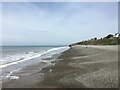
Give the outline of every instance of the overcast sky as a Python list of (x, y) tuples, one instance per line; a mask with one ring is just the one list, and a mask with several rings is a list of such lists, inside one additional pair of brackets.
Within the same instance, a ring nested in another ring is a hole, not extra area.
[(2, 21), (3, 31), (2, 36), (3, 34), (3, 45), (65, 45), (73, 43), (78, 41), (85, 40), (95, 37), (99, 38), (111, 33), (111, 34), (115, 34), (118, 30), (118, 8), (117, 3), (113, 2), (101, 3), (100, 2), (96, 3), (92, 2), (78, 3), (67, 3), (63, 2), (51, 3), (45, 3), (41, 2), (33, 3), (26, 2), (20, 3), (10, 3), (6, 2), (8, 3), (2, 3), (2, 14), (3, 16)]

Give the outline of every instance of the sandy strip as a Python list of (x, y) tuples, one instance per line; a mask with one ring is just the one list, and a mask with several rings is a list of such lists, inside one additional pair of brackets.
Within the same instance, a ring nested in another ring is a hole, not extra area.
[(40, 64), (29, 66), (30, 69), (22, 70), (28, 72), (33, 72), (34, 70), (37, 72), (32, 73), (32, 74), (25, 77), (21, 77), (18, 79), (3, 83), (3, 87), (12, 88), (30, 87), (35, 88), (58, 88), (100, 88), (117, 88), (118, 86), (118, 46), (100, 46), (82, 45), (80, 46), (75, 46), (70, 49), (62, 54), (58, 59), (60, 59), (60, 61), (57, 61), (55, 64), (41, 70), (41, 72), (39, 68), (42, 66)]

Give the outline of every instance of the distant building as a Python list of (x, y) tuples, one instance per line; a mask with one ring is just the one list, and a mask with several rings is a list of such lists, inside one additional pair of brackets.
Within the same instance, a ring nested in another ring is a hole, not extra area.
[(104, 38), (110, 38), (115, 37), (111, 34), (109, 34), (109, 35)]
[(115, 37), (119, 37), (120, 35), (119, 33), (117, 33), (113, 36)]

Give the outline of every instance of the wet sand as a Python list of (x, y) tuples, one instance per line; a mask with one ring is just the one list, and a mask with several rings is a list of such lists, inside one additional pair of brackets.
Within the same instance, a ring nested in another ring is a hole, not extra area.
[[(83, 46), (78, 45), (80, 46), (75, 46), (66, 51), (58, 58), (56, 62), (54, 62), (49, 66), (41, 70), (41, 65), (46, 64), (48, 63), (46, 63), (33, 65), (29, 66), (22, 70), (21, 71), (21, 72), (17, 73), (18, 77), (20, 74), (21, 76), (19, 79), (15, 80), (10, 80), (6, 82), (3, 82), (3, 88), (118, 88), (118, 46), (89, 46), (81, 45)], [(30, 75), (22, 76), (22, 72), (26, 72), (31, 73)]]

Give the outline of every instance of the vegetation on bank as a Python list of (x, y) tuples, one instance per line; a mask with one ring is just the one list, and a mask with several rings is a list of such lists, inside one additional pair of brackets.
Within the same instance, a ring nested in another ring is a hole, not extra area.
[(96, 37), (91, 39), (91, 40), (82, 41), (80, 42), (74, 43), (68, 46), (71, 46), (69, 47), (76, 45), (120, 45), (120, 34), (118, 33), (117, 33), (114, 35), (110, 34), (105, 37), (98, 39)]

